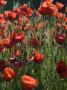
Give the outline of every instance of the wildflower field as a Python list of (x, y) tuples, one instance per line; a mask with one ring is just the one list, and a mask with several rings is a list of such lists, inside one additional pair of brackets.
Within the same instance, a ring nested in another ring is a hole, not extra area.
[(0, 90), (67, 90), (67, 10), (63, 13), (59, 11), (65, 6), (61, 3), (57, 2), (54, 4), (52, 0), (42, 0), (38, 9), (37, 10), (31, 8), (29, 2), (26, 4), (19, 5), (19, 7), (15, 7), (12, 9), (8, 11), (4, 11), (3, 9), (8, 2), (5, 0), (0, 0)]

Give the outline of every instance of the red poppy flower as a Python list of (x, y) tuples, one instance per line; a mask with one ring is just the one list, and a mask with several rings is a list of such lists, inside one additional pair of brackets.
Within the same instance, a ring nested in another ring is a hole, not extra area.
[(8, 48), (9, 47), (10, 39), (8, 38), (4, 38), (6, 39), (2, 39), (2, 41), (1, 41), (4, 47)]
[(38, 83), (38, 80), (30, 76), (24, 75), (21, 77), (21, 83), (24, 89), (25, 90), (33, 90), (33, 88), (37, 87)]
[(17, 31), (12, 31), (10, 37), (10, 47), (14, 46), (18, 41), (15, 39), (17, 38), (15, 38), (17, 33), (15, 32)]
[(7, 81), (9, 81), (13, 79), (16, 75), (15, 71), (11, 68), (9, 67), (7, 67), (5, 68), (3, 74), (4, 72), (4, 79)]
[(59, 19), (64, 19), (65, 16), (66, 15), (60, 12), (59, 12), (54, 16)]
[(25, 31), (29, 26), (29, 19), (27, 17), (23, 16), (24, 17), (19, 17), (18, 22), (18, 26), (21, 30)]
[(2, 32), (1, 33), (4, 37), (4, 32), (5, 34), (7, 30), (7, 26), (5, 21), (5, 25), (4, 22), (1, 27)]
[(0, 14), (0, 19), (4, 18), (4, 14)]
[(20, 16), (21, 12), (20, 8), (13, 8), (13, 10), (16, 14), (17, 13), (18, 16), (19, 14)]
[(50, 2), (43, 2), (40, 6), (38, 10), (39, 13), (47, 15), (55, 16), (57, 14), (58, 10), (58, 9), (55, 5)]
[(10, 40), (10, 46), (14, 46), (17, 42), (23, 42), (21, 43), (25, 44), (26, 40), (25, 34), (22, 32), (16, 33), (18, 32), (14, 31), (11, 33)]
[(21, 15), (28, 16), (32, 16), (32, 9), (28, 7), (28, 5), (27, 4), (23, 4), (20, 8), (21, 12)]
[(44, 25), (44, 23), (42, 22), (38, 22), (38, 24), (36, 26), (37, 30), (42, 30)]
[(0, 14), (0, 23), (3, 24), (1, 25), (6, 24), (6, 20), (4, 14)]
[(9, 46), (11, 47), (15, 45), (15, 44), (19, 41), (15, 40), (16, 33), (17, 35), (16, 31), (12, 31), (10, 37), (10, 41)]
[(65, 16), (64, 21), (67, 22), (67, 17), (66, 18)]
[(16, 41), (20, 41), (25, 44), (26, 40), (25, 35), (23, 32), (19, 32), (21, 33), (16, 34), (15, 39)]
[(33, 61), (38, 64), (40, 64), (42, 61), (44, 57), (44, 55), (39, 53), (39, 52), (35, 50), (34, 52), (34, 56)]
[(62, 3), (56, 2), (56, 6), (59, 10), (60, 9), (64, 7), (64, 4)]
[(62, 27), (65, 29), (63, 30), (67, 30), (67, 25), (66, 24), (62, 24)]
[(29, 40), (30, 45), (34, 47), (35, 48), (37, 48), (40, 44), (39, 40), (36, 38), (30, 38), (30, 42)]
[(58, 74), (61, 78), (67, 78), (67, 67), (64, 61), (59, 61), (56, 65), (56, 70)]
[(6, 20), (4, 19), (0, 19), (0, 24), (5, 24), (6, 22)]
[(5, 11), (4, 14), (5, 16), (10, 18), (11, 19), (16, 19), (17, 15), (17, 13), (10, 11)]
[(20, 6), (20, 9), (23, 9), (29, 5), (26, 4), (24, 4)]
[(55, 39), (58, 44), (62, 45), (65, 41), (65, 35), (59, 34), (60, 33), (56, 34)]
[(7, 3), (6, 0), (0, 0), (0, 6), (2, 6), (6, 4)]

